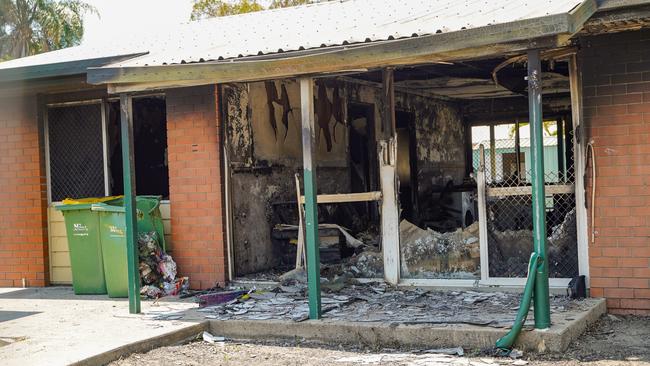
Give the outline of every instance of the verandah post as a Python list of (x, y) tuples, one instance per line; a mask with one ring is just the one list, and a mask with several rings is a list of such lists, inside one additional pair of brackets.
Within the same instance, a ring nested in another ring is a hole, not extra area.
[(550, 313), (548, 267), (548, 263), (546, 243), (545, 190), (543, 144), (542, 91), (542, 74), (539, 50), (532, 50), (527, 52), (528, 62), (528, 89), (529, 111), (529, 121), (531, 141), (532, 171), (531, 170), (532, 196), (533, 232), (534, 251), (542, 258), (541, 264), (536, 267), (536, 278), (534, 296), (534, 320), (536, 329), (545, 329), (550, 327)]
[(312, 78), (300, 78), (300, 85), (302, 128), (302, 138), (304, 181), (305, 211), (305, 233), (307, 257), (308, 290), (309, 310), (309, 319), (319, 319), (321, 315), (320, 272), (320, 263), (317, 203), (317, 193), (315, 159), (315, 132), (314, 109), (314, 98), (313, 93), (314, 83)]
[(140, 279), (138, 266), (137, 233), (136, 198), (136, 189), (134, 155), (132, 98), (126, 94), (120, 94), (121, 128), (121, 140), (123, 168), (124, 196), (124, 201), (126, 224), (127, 257), (129, 312), (132, 314), (140, 313), (141, 309), (140, 298)]

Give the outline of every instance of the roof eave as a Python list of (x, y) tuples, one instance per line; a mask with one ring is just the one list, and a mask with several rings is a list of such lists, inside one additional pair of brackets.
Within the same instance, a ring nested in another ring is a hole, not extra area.
[(109, 91), (114, 93), (216, 83), (252, 81), (306, 75), (326, 74), (391, 66), (408, 65), (484, 57), (536, 48), (550, 48), (563, 46), (597, 10), (596, 0), (586, 0), (570, 12), (471, 29), (404, 39), (371, 43), (367, 45), (339, 49), (332, 52), (326, 48), (322, 52), (294, 57), (288, 52), (284, 58), (250, 61), (244, 60), (156, 66), (89, 68), (87, 81), (92, 84), (109, 84)]
[(147, 54), (145, 52), (142, 53), (133, 53), (129, 54), (72, 61), (10, 68), (4, 69), (0, 69), (0, 83), (8, 82), (23, 81), (37, 79), (68, 76), (81, 74), (85, 74), (90, 67), (99, 67), (122, 61)]

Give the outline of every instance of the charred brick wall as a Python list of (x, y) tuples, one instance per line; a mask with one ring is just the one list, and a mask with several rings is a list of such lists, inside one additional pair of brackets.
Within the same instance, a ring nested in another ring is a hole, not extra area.
[[(592, 141), (596, 157), (596, 180), (595, 219), (589, 228), (595, 232), (595, 242), (589, 247), (590, 259), (591, 295), (606, 297), (609, 310), (618, 313), (650, 314), (650, 31), (644, 30), (608, 35), (594, 36), (581, 39), (581, 50), (579, 54), (582, 78), (584, 111), (587, 141)], [(592, 162), (587, 169), (587, 177), (591, 176)], [(587, 192), (591, 192), (593, 181), (589, 180)]]

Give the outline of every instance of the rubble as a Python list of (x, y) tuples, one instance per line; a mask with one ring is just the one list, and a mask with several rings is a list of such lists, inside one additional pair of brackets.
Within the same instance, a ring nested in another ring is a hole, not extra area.
[(383, 254), (379, 249), (370, 247), (362, 252), (349, 258), (343, 267), (347, 271), (351, 274), (351, 277), (362, 278), (383, 278)]
[[(513, 277), (526, 275), (528, 261), (533, 248), (533, 235), (532, 230), (497, 230), (491, 227), (488, 231), (489, 238), (488, 242), (490, 257), (490, 275), (497, 277)], [(577, 270), (576, 253), (577, 248), (576, 243), (577, 239), (576, 210), (574, 208), (565, 214), (562, 221), (550, 229), (547, 238), (547, 246), (549, 262), (549, 272), (552, 277), (563, 277), (570, 278), (576, 275), (572, 270)]]
[[(394, 324), (467, 324), (500, 328), (510, 327), (515, 319), (517, 308), (520, 298), (520, 294), (497, 292), (458, 291), (429, 291), (417, 288), (409, 289), (396, 289), (380, 283), (349, 284), (336, 292), (323, 293), (321, 299), (323, 321), (383, 322)], [(298, 322), (308, 319), (309, 310), (306, 284), (296, 284), (289, 287), (285, 286), (277, 287), (269, 291), (253, 291), (230, 301), (200, 309), (207, 319), (226, 320), (290, 320)], [(581, 306), (581, 302), (570, 299), (564, 296), (551, 296), (551, 306), (553, 313), (565, 312)], [(531, 326), (533, 321), (528, 321), (526, 325)]]
[(480, 264), (480, 254), (478, 234), (478, 221), (465, 229), (458, 229), (452, 232), (441, 233), (430, 229), (426, 230), (420, 228), (404, 219), (400, 224), (401, 273), (404, 277), (419, 278), (435, 277), (440, 278), (477, 278)]
[(210, 333), (206, 331), (205, 330), (202, 334), (202, 339), (206, 342), (213, 344), (219, 342), (223, 342), (225, 341), (225, 337), (217, 336), (215, 336)]

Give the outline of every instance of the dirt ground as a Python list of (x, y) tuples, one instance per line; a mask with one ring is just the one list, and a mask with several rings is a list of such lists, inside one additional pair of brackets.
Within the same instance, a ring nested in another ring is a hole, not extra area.
[(650, 365), (650, 317), (617, 316), (606, 315), (578, 340), (572, 344), (566, 353), (542, 355), (524, 354), (521, 359), (499, 358), (492, 357), (490, 350), (467, 350), (464, 357), (435, 354), (420, 350), (410, 350), (374, 349), (312, 344), (303, 342), (283, 343), (253, 343), (237, 341), (218, 342), (214, 344), (198, 341), (183, 345), (156, 349), (144, 354), (135, 354), (109, 364), (113, 366), (157, 365), (230, 365), (234, 366), (245, 365), (313, 365), (317, 366), (336, 365), (467, 365), (477, 366), (503, 364), (541, 366), (558, 365), (562, 366), (585, 365), (613, 366), (618, 365)]

